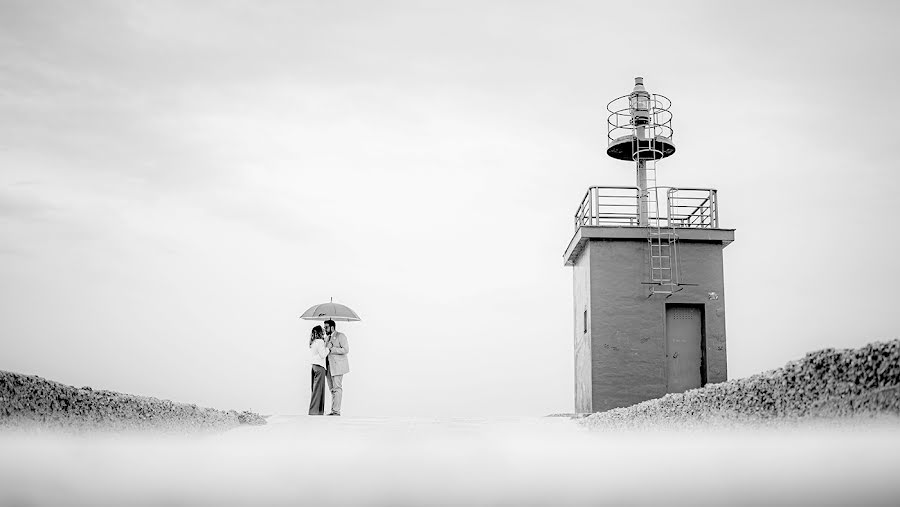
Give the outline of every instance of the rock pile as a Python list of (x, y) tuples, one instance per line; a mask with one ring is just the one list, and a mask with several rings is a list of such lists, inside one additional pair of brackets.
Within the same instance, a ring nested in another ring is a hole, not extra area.
[(102, 390), (94, 390), (89, 387), (78, 388), (47, 380), (37, 376), (0, 371), (0, 427), (31, 428), (50, 428), (79, 431), (106, 430), (116, 431), (145, 430), (168, 432), (196, 432), (225, 430), (241, 425), (254, 425), (265, 424), (265, 419), (260, 415), (250, 412), (224, 411), (149, 397), (138, 396)]
[(737, 379), (655, 399), (634, 405), (591, 415), (580, 420), (584, 425), (599, 429), (632, 429), (697, 426), (713, 423), (730, 425), (779, 423), (799, 420), (883, 416), (900, 417), (900, 340), (873, 343), (859, 349), (827, 349), (814, 352), (781, 368), (741, 379)]

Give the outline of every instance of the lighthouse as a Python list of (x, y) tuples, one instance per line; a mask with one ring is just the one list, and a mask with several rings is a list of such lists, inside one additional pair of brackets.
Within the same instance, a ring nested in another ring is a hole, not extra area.
[(670, 99), (647, 91), (642, 77), (636, 77), (632, 92), (611, 101), (607, 107), (607, 155), (617, 161), (631, 163), (635, 172), (635, 186), (590, 186), (574, 214), (574, 233), (564, 253), (564, 264), (573, 267), (574, 297), (575, 410), (579, 413), (599, 412), (727, 380), (723, 249), (734, 240), (734, 230), (720, 226), (718, 192), (712, 188), (661, 186), (657, 183), (657, 164), (676, 153)]

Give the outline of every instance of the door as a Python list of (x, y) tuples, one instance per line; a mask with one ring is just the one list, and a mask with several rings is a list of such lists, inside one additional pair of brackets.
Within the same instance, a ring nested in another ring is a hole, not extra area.
[(678, 393), (701, 386), (702, 350), (702, 313), (700, 308), (696, 306), (666, 305), (667, 378), (667, 393)]

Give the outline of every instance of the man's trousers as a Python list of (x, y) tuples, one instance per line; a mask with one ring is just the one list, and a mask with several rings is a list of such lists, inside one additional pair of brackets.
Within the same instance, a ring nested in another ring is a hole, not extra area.
[(326, 363), (330, 366), (326, 371), (326, 378), (328, 386), (332, 396), (332, 401), (331, 412), (340, 416), (341, 411), (342, 393), (342, 379), (343, 375), (331, 375), (330, 363)]

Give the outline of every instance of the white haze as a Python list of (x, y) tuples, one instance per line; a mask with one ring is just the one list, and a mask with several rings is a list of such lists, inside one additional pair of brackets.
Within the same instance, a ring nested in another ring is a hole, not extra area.
[(454, 506), (525, 505), (585, 506), (590, 505), (670, 505), (675, 506), (766, 505), (817, 506), (876, 505), (893, 506), (900, 497), (900, 432), (895, 419), (846, 427), (828, 424), (779, 429), (704, 429), (646, 433), (594, 433), (567, 419), (513, 418), (313, 418), (305, 416), (275, 416), (267, 426), (246, 428), (204, 438), (116, 437), (0, 434), (0, 504), (33, 506), (80, 505), (102, 506), (183, 505), (235, 506), (240, 505)]

